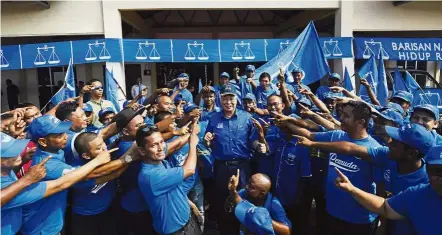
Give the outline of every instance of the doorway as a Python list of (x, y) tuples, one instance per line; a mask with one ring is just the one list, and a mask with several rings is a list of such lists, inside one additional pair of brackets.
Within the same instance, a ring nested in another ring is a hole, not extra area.
[(136, 84), (136, 80), (141, 77), (141, 64), (125, 64), (125, 69), (126, 89), (126, 95), (128, 100), (133, 98), (131, 94), (131, 90), (132, 86)]

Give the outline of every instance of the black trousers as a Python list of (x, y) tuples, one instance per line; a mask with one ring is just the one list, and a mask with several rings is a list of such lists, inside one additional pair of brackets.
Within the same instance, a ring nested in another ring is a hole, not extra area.
[(117, 235), (117, 232), (115, 216), (109, 207), (107, 210), (99, 214), (93, 215), (81, 215), (76, 213), (72, 211), (70, 220), (71, 222), (70, 226), (71, 230), (71, 235)]
[(363, 224), (359, 224), (351, 223), (344, 221), (332, 216), (331, 215), (327, 213), (327, 229), (325, 234), (328, 235), (374, 235), (377, 227), (378, 221), (377, 219), (372, 222), (373, 223)]
[(167, 235), (202, 235), (202, 232), (195, 218), (191, 215), (188, 223), (185, 225), (182, 228), (175, 232)]
[(214, 166), (215, 185), (216, 199), (216, 208), (218, 219), (218, 225), (220, 230), (220, 234), (224, 235), (233, 234), (237, 234), (239, 230), (239, 222), (234, 215), (234, 211), (228, 212), (225, 210), (224, 203), (229, 196), (228, 185), (231, 176), (236, 174), (238, 168), (240, 171), (240, 178), (239, 183), (238, 190), (244, 188), (248, 181), (251, 173), (250, 168), (250, 162), (247, 160), (243, 160), (240, 162), (233, 164), (224, 161), (220, 161), (216, 160)]
[(157, 235), (157, 234), (153, 227), (153, 220), (151, 215), (149, 211), (140, 212), (136, 213), (129, 212), (123, 209), (122, 210), (121, 216), (122, 222), (122, 226), (120, 226), (119, 233), (121, 235)]
[(310, 225), (312, 221), (310, 221), (311, 215), (312, 206), (313, 198), (315, 201), (315, 219), (316, 217), (315, 226), (316, 230), (314, 234), (321, 235), (326, 234), (326, 203), (325, 194), (324, 190), (323, 185), (320, 179), (323, 178), (317, 175), (314, 177), (301, 179), (302, 183), (300, 185), (300, 194), (299, 205), (295, 220), (296, 221), (292, 220), (293, 225), (292, 234), (299, 235), (309, 234)]

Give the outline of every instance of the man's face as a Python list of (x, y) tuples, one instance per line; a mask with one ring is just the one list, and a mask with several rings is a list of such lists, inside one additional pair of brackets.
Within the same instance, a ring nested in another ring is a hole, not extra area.
[(125, 128), (124, 128), (128, 136), (135, 138), (136, 137), (136, 133), (139, 128), (145, 125), (143, 117), (141, 115), (137, 115), (129, 122)]
[(256, 109), (256, 105), (255, 101), (254, 101), (250, 99), (245, 99), (243, 100), (244, 102), (245, 111), (250, 112), (252, 112), (255, 107)]
[(95, 97), (102, 97), (103, 93), (103, 87), (101, 82), (97, 81), (95, 83), (94, 81), (91, 85), (94, 87), (91, 92), (91, 95)]
[(88, 143), (89, 145), (89, 150), (86, 155), (92, 159), (93, 159), (103, 152), (107, 149), (106, 143), (104, 141), (102, 137), (98, 136), (95, 139)]
[(141, 78), (137, 78), (136, 82), (137, 80), (137, 83), (141, 83), (142, 82)]
[(219, 83), (221, 86), (224, 85), (228, 85), (229, 83), (229, 78), (227, 77), (220, 77), (219, 82)]
[(149, 107), (148, 110), (148, 115), (150, 116), (154, 116), (157, 112), (157, 105), (153, 105)]
[(90, 125), (92, 123), (93, 117), (93, 112), (86, 112), (85, 110), (85, 114), (87, 118), (86, 123), (87, 121), (87, 125)]
[(166, 111), (173, 112), (174, 106), (173, 101), (169, 98), (171, 97), (166, 96), (162, 96), (158, 98), (158, 111)]
[(221, 97), (222, 109), (225, 111), (230, 112), (234, 112), (237, 104), (237, 99), (235, 95), (225, 95)]
[(404, 148), (405, 148), (405, 144), (402, 142), (392, 139), (392, 140), (388, 145), (390, 151), (389, 156), (390, 159), (396, 162), (398, 162), (402, 161), (402, 162), (406, 161), (408, 157), (407, 152)]
[(1, 119), (0, 131), (4, 132), (8, 132), (9, 130), (8, 126), (10, 126), (8, 125), (12, 122), (12, 118), (7, 118), (9, 119)]
[(344, 106), (341, 113), (340, 112), (341, 128), (344, 132), (345, 131), (353, 130), (358, 124), (359, 123), (355, 120), (353, 112), (354, 108), (349, 105), (345, 105), (347, 106)]
[(419, 124), (423, 126), (428, 130), (430, 131), (438, 127), (438, 121), (434, 119), (433, 115), (426, 111), (425, 111), (418, 109), (414, 111), (413, 112), (410, 119), (411, 123)]
[(330, 99), (328, 98), (324, 100), (325, 105), (327, 106), (328, 110), (332, 112), (335, 109), (336, 105), (336, 100), (334, 99)]
[(438, 193), (438, 195), (442, 197), (442, 166), (440, 165), (431, 165), (427, 164), (426, 167), (427, 172), (429, 177), (431, 187)]
[(411, 105), (410, 103), (402, 99), (398, 98), (393, 98), (389, 100), (391, 101), (389, 102), (392, 102), (400, 105), (404, 110), (405, 111), (407, 112), (409, 109)]
[(161, 161), (165, 159), (165, 150), (164, 152), (165, 146), (165, 142), (160, 132), (156, 132), (151, 135), (147, 137), (145, 146), (143, 146), (143, 149), (145, 154), (150, 160), (155, 161)]
[(255, 76), (255, 72), (250, 70), (246, 71), (246, 77), (249, 78), (253, 78)]
[(215, 100), (215, 94), (212, 92), (207, 92), (203, 94), (203, 98), (204, 102), (205, 105), (210, 106), (214, 104)]
[(68, 137), (66, 133), (62, 133), (58, 134), (49, 134), (48, 136), (44, 137), (46, 145), (45, 147), (47, 148), (54, 149), (62, 149), (66, 147)]
[(261, 189), (258, 186), (256, 182), (255, 183), (253, 178), (250, 178), (248, 183), (247, 183), (245, 188), (246, 192), (246, 196), (255, 200), (260, 199), (262, 196), (263, 198), (263, 193)]
[(329, 84), (330, 88), (332, 86), (340, 86), (340, 80), (335, 78), (331, 78), (333, 79), (329, 79)]
[(75, 111), (71, 115), (70, 120), (72, 123), (72, 129), (77, 130), (81, 130), (87, 127), (88, 123), (87, 124), (87, 119), (88, 119), (84, 111), (79, 107), (77, 107)]
[(277, 112), (278, 114), (282, 114), (284, 107), (285, 107), (280, 98), (276, 96), (272, 96), (268, 99), (267, 104), (267, 109), (271, 112)]
[(110, 123), (115, 115), (115, 113), (112, 112), (104, 114), (101, 120), (101, 121), (104, 125)]
[(189, 81), (186, 79), (179, 79), (179, 84), (181, 88), (187, 88)]
[(28, 125), (36, 118), (42, 116), (41, 112), (40, 111), (37, 107), (33, 106), (27, 109), (25, 113), (24, 120), (26, 123), (26, 125)]
[(292, 75), (294, 79), (294, 83), (297, 84), (301, 84), (302, 78), (302, 73), (296, 72), (294, 73), (292, 73)]
[(269, 87), (270, 83), (270, 79), (268, 77), (264, 77), (260, 79), (260, 86), (264, 88), (265, 89), (267, 89)]
[(0, 159), (1, 167), (7, 169), (9, 169), (20, 166), (22, 162), (22, 160), (20, 156), (16, 156), (18, 157), (2, 158)]

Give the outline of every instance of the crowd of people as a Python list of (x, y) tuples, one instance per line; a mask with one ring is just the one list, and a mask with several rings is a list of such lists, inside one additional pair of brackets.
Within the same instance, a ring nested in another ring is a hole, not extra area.
[[(37, 106), (31, 103), (18, 104), (16, 108), (1, 115), (1, 234), (46, 235), (64, 234), (81, 235), (201, 234), (209, 229), (218, 230), (220, 234), (309, 234), (309, 224), (315, 223), (317, 235), (363, 235), (380, 234), (397, 235), (418, 234), (431, 235), (442, 234), (442, 224), (438, 222), (442, 216), (442, 138), (435, 130), (439, 124), (439, 109), (429, 104), (413, 106), (413, 95), (405, 91), (397, 91), (392, 94), (387, 105), (381, 106), (369, 84), (363, 79), (360, 84), (366, 87), (370, 100), (366, 101), (340, 86), (342, 77), (336, 73), (329, 75), (327, 86), (322, 86), (314, 93), (303, 83), (304, 71), (298, 68), (291, 71), (292, 80), (287, 79), (282, 69), (275, 79), (265, 72), (255, 79), (255, 66), (247, 65), (243, 77), (237, 67), (231, 74), (224, 72), (219, 75), (219, 85), (206, 84), (195, 97), (188, 89), (189, 75), (183, 72), (173, 83), (173, 88), (160, 88), (147, 97), (140, 80), (133, 90), (134, 99), (125, 101), (121, 111), (103, 97), (103, 84), (98, 80), (90, 80), (80, 89), (77, 97), (63, 101), (45, 113), (41, 113)], [(315, 221), (310, 221), (313, 201), (315, 205)], [(91, 99), (83, 103), (86, 95)]]

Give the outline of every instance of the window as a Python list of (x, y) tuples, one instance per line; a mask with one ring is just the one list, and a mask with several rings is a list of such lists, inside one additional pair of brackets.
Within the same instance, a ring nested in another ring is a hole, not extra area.
[(426, 71), (427, 67), (426, 61), (397, 61), (397, 66), (399, 69), (416, 70), (422, 70)]

